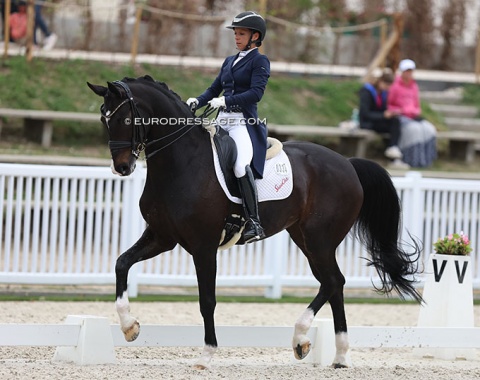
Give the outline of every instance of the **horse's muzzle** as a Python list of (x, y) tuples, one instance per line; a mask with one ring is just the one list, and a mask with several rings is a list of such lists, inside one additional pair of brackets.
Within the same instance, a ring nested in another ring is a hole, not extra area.
[(131, 157), (126, 163), (125, 161), (121, 162), (117, 162), (114, 160), (112, 160), (111, 169), (114, 174), (122, 176), (127, 176), (131, 174), (135, 170), (136, 166), (136, 161), (135, 157)]

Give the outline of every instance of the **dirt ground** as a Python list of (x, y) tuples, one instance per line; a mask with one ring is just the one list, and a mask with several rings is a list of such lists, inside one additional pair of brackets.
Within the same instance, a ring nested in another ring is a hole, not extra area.
[[(423, 358), (413, 355), (412, 349), (351, 349), (350, 356), (353, 364), (350, 368), (338, 370), (295, 361), (291, 349), (239, 348), (222, 348), (220, 343), (220, 347), (211, 364), (210, 368), (200, 372), (192, 367), (201, 352), (201, 347), (183, 348), (138, 348), (132, 347), (116, 348), (117, 364), (84, 366), (53, 362), (54, 347), (0, 347), (0, 379), (77, 379), (81, 380), (112, 379), (239, 379), (243, 380), (258, 379), (289, 379), (293, 378), (338, 379), (378, 379), (467, 380), (480, 379), (480, 353), (476, 350), (476, 359), (449, 361), (431, 358)], [(1, 323), (62, 323), (67, 315), (86, 314), (106, 317), (113, 323), (119, 323), (113, 302), (78, 302), (14, 301), (0, 303), (2, 310)], [(283, 326), (292, 326), (307, 305), (295, 304), (218, 303), (216, 314), (216, 325)], [(414, 326), (417, 322), (420, 306), (411, 304), (388, 305), (356, 304), (346, 304), (347, 319), (351, 326), (385, 325), (390, 326)], [(201, 325), (202, 321), (197, 302), (131, 302), (131, 312), (144, 324), (170, 324)], [(480, 306), (475, 306), (475, 326), (480, 326)], [(332, 317), (329, 308), (323, 308), (318, 316), (326, 318)]]

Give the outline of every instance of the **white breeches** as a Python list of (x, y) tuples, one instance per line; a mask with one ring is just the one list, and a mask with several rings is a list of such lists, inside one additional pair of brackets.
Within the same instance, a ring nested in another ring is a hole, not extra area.
[(243, 177), (246, 174), (245, 167), (250, 164), (253, 157), (253, 146), (246, 126), (246, 122), (243, 113), (230, 113), (220, 112), (216, 120), (217, 124), (223, 129), (228, 132), (230, 136), (235, 142), (237, 149), (237, 158), (234, 167), (234, 173), (237, 178)]

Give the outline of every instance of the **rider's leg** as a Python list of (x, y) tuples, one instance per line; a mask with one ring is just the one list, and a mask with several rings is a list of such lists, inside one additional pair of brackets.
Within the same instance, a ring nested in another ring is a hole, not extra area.
[(260, 222), (258, 211), (258, 199), (256, 185), (254, 179), (254, 177), (249, 165), (245, 167), (246, 174), (242, 177), (238, 178), (244, 208), (247, 220), (245, 224), (243, 235), (245, 243), (252, 242), (264, 238), (265, 234)]
[(258, 212), (258, 199), (256, 186), (253, 175), (249, 165), (253, 157), (253, 148), (249, 133), (243, 121), (243, 114), (228, 113), (230, 114), (220, 114), (219, 117), (225, 117), (224, 121), (221, 125), (224, 129), (228, 131), (230, 136), (235, 141), (237, 148), (237, 159), (234, 165), (234, 175), (238, 178), (245, 214), (247, 220), (244, 229), (243, 236), (246, 243), (266, 237), (260, 223)]

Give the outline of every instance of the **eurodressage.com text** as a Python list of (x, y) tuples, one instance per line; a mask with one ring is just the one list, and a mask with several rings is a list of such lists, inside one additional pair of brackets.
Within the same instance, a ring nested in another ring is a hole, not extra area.
[[(251, 124), (249, 125), (260, 123), (267, 124), (267, 119), (265, 118), (262, 119), (258, 118), (238, 118), (234, 117), (230, 118), (222, 118), (224, 117), (216, 119), (200, 118), (134, 118), (134, 125), (203, 125), (207, 125), (213, 123), (219, 125), (234, 125), (239, 123), (244, 125)], [(127, 118), (123, 121), (128, 125), (131, 123), (131, 119)]]

